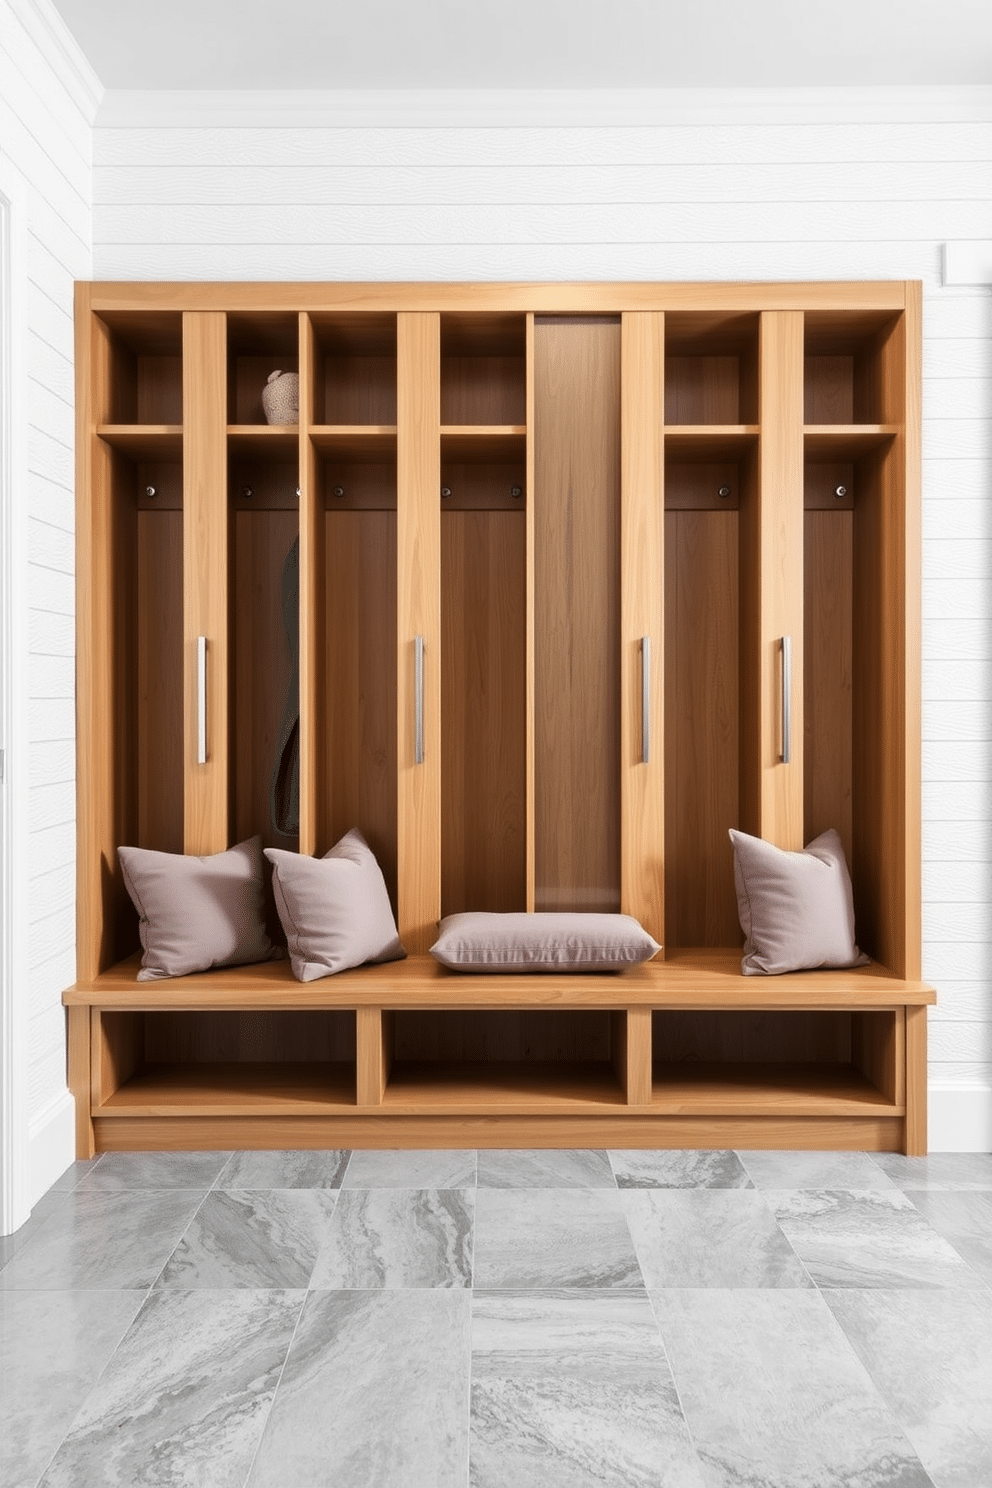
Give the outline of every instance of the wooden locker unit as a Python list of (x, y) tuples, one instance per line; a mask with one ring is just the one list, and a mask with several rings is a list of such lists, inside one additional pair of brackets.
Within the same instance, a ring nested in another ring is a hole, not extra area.
[[(935, 997), (920, 979), (919, 582), (920, 301), (918, 284), (564, 285), (90, 284), (78, 286), (78, 981), (65, 995), (79, 1149), (341, 1146), (793, 1146), (925, 1150), (926, 1005)], [(320, 855), (353, 825), (364, 831), (382, 867), (409, 959), (299, 985), (285, 961), (139, 984), (137, 920), (117, 870), (118, 844), (206, 854), (259, 832), (265, 843)], [(794, 849), (835, 825), (851, 864), (863, 969), (742, 978), (729, 826)], [(440, 914), (552, 908), (633, 913), (665, 948), (643, 967), (605, 975), (457, 975), (427, 955)], [(271, 768), (296, 693), (284, 601), (299, 540), (300, 832), (285, 836), (270, 821)], [(300, 425), (266, 425), (260, 392), (274, 369), (300, 373)], [(201, 761), (200, 637), (205, 639), (207, 760)]]

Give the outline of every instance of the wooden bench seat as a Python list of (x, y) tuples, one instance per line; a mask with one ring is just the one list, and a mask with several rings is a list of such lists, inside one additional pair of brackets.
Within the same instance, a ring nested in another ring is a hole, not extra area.
[[(351, 971), (304, 985), (294, 980), (287, 960), (154, 982), (137, 982), (137, 955), (65, 993), (70, 1027), (70, 1075), (78, 1099), (80, 1149), (401, 1146), (794, 1146), (913, 1150), (926, 1088), (911, 1072), (925, 1069), (925, 1009), (936, 997), (926, 984), (900, 980), (880, 966), (763, 978), (741, 976), (739, 950), (674, 951), (664, 960), (612, 974), (479, 975), (450, 972), (427, 956)], [(444, 1011), (459, 1011), (456, 1058), (444, 1025)]]

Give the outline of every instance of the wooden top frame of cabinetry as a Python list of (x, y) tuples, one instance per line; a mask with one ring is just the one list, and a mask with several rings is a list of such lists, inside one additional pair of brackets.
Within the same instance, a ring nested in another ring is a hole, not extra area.
[(656, 282), (570, 283), (522, 282), (518, 283), (156, 282), (89, 281), (76, 286), (91, 310), (99, 314), (193, 310), (248, 310), (260, 312), (337, 310), (361, 313), (372, 311), (452, 311), (591, 314), (630, 311), (703, 311), (752, 312), (764, 310), (834, 310), (845, 313), (906, 310), (914, 281), (857, 281), (738, 283), (660, 283)]

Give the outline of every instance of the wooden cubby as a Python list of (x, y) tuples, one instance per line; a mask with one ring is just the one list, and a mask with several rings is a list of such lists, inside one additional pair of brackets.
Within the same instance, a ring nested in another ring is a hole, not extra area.
[[(77, 984), (65, 993), (80, 1156), (109, 1149), (362, 1146), (793, 1146), (925, 1150), (926, 1007), (935, 994), (920, 981), (919, 746), (919, 285), (837, 283), (805, 285), (79, 285), (78, 298), (79, 915)], [(409, 958), (299, 985), (285, 961), (139, 984), (137, 921), (116, 867), (118, 844), (210, 854), (258, 832), (267, 843), (319, 854), (357, 825), (380, 861)], [(839, 829), (852, 870), (859, 943), (873, 961), (859, 969), (742, 978), (730, 826), (795, 850), (830, 825)], [(652, 963), (614, 975), (457, 975), (427, 956), (441, 914), (465, 911), (610, 910), (635, 915), (665, 948)], [(270, 803), (274, 755), (299, 697), (299, 836), (274, 832)], [(260, 392), (274, 369), (300, 374), (300, 424), (267, 426)], [(206, 637), (209, 759), (198, 763), (196, 648)], [(291, 552), (298, 551), (299, 609), (284, 613)], [(791, 641), (791, 729), (784, 710), (782, 637)], [(296, 663), (286, 618), (300, 633)]]

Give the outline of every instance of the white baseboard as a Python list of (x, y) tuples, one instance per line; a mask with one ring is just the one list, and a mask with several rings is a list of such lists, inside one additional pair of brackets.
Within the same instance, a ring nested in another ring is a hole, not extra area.
[(992, 1086), (985, 1084), (938, 1083), (929, 1085), (928, 1100), (928, 1150), (935, 1152), (992, 1152)]
[(29, 1146), (29, 1203), (32, 1207), (73, 1162), (75, 1153), (75, 1106), (71, 1094), (66, 1090), (47, 1104), (30, 1122), (28, 1134)]

